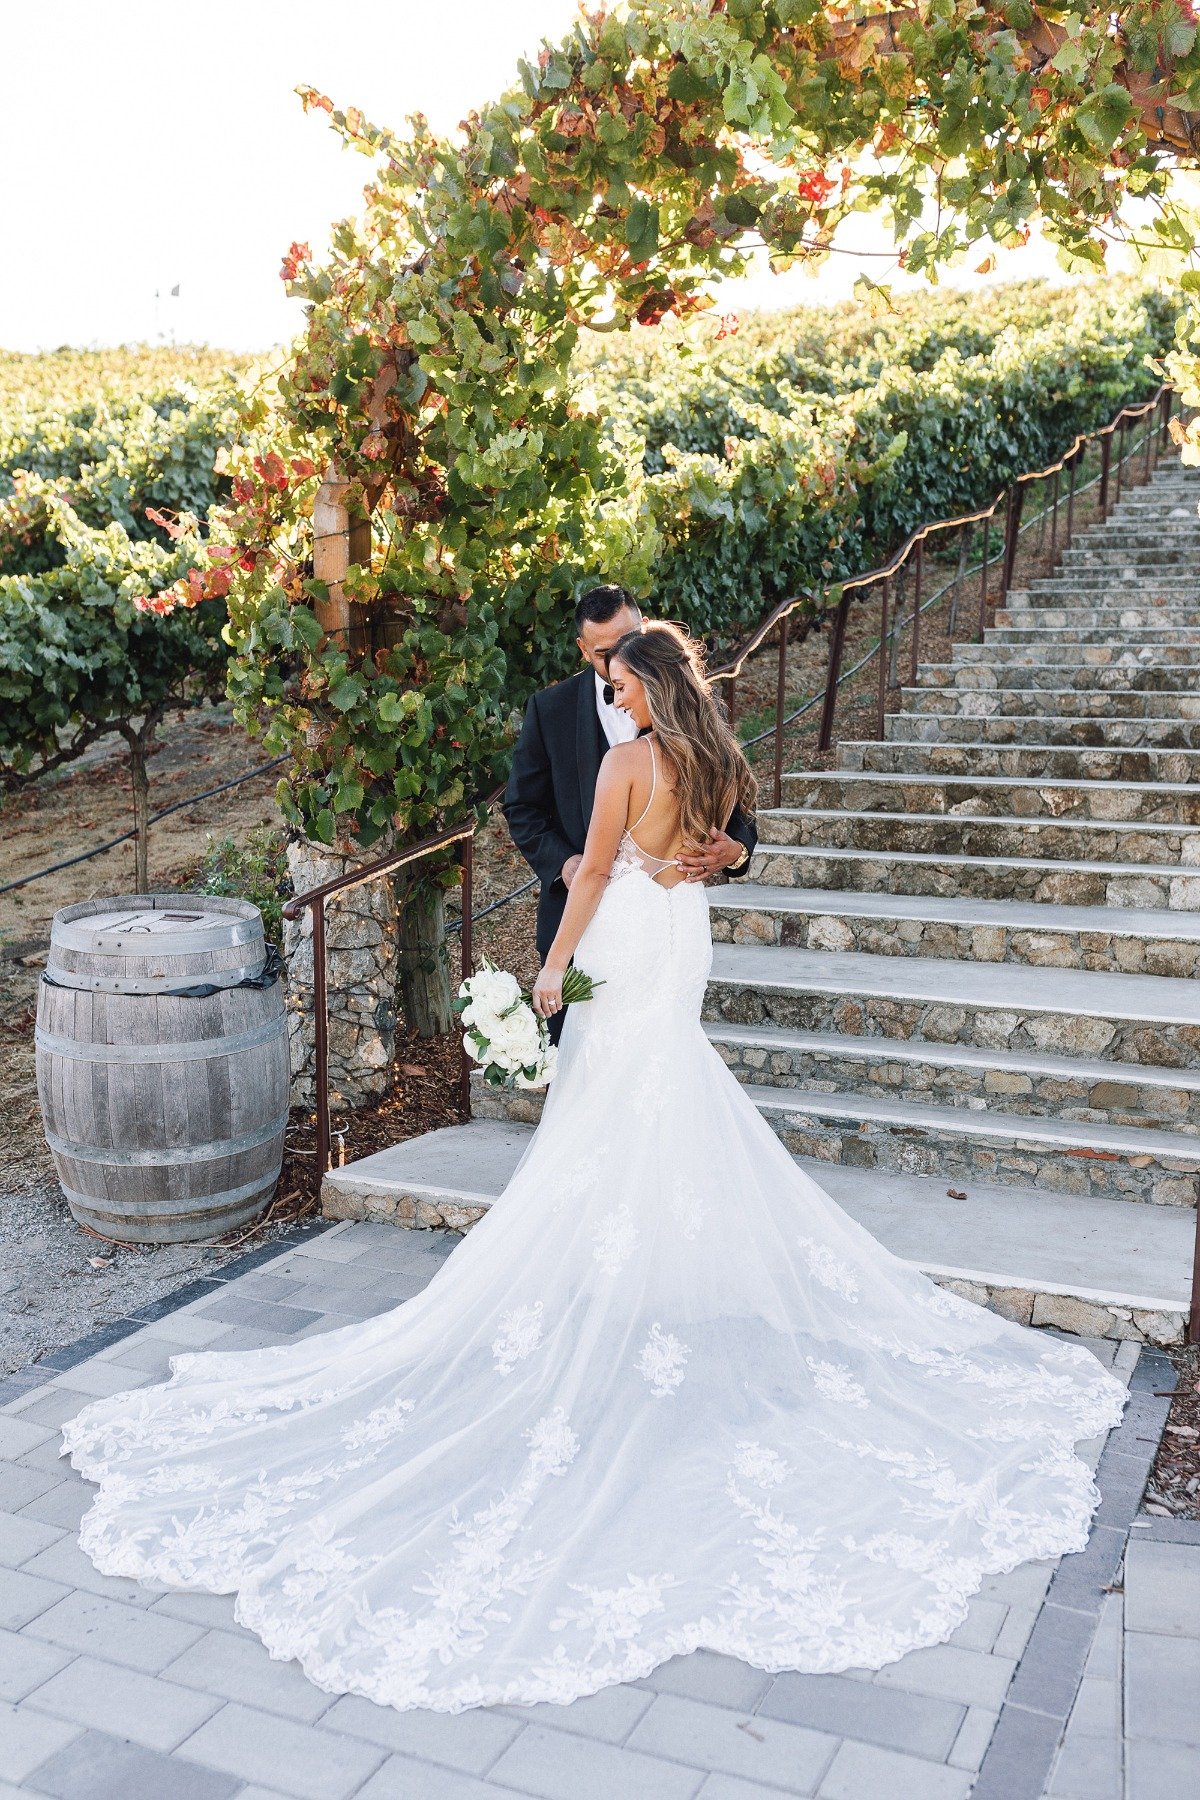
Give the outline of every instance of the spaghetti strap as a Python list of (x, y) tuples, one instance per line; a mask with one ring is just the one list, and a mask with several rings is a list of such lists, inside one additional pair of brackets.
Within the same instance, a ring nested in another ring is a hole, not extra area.
[(631, 833), (643, 822), (649, 811), (655, 797), (657, 777), (657, 761), (654, 750), (652, 738), (646, 738), (647, 746), (650, 752), (652, 765), (652, 781), (649, 797), (643, 810), (636, 821), (627, 830)]

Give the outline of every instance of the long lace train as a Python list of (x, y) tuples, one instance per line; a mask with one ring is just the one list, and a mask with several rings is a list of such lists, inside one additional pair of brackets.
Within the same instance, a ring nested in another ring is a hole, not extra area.
[(449, 1712), (491, 1703), (569, 1702), (702, 1645), (770, 1670), (874, 1668), (951, 1634), (985, 1575), (1083, 1546), (1098, 1493), (1073, 1444), (1119, 1422), (1126, 1392), (1089, 1351), (1017, 1326), (938, 1288), (883, 1249), (794, 1164), (704, 1037), (698, 1013), (712, 953), (704, 889), (660, 886), (631, 860), (621, 862), (578, 951), (578, 964), (605, 983), (591, 1003), (570, 1009), (544, 1119), (507, 1189), (416, 1297), (380, 1316), (282, 1347), (173, 1356), (170, 1381), (91, 1402), (63, 1428), (63, 1452), (100, 1490), (81, 1525), (80, 1544), (103, 1573), (236, 1595), (235, 1617), (323, 1689)]

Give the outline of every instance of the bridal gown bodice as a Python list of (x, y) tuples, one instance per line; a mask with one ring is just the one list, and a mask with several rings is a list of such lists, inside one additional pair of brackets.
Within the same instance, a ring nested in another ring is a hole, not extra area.
[(574, 960), (601, 985), (590, 1003), (570, 1007), (543, 1118), (506, 1189), (415, 1298), (365, 1321), (257, 1352), (176, 1354), (168, 1382), (93, 1401), (63, 1428), (64, 1451), (101, 1488), (81, 1526), (81, 1545), (102, 1572), (236, 1595), (235, 1617), (322, 1687), (402, 1708), (573, 1700), (702, 1645), (770, 1670), (873, 1668), (952, 1633), (985, 1574), (1083, 1546), (1097, 1491), (1072, 1445), (1119, 1421), (1125, 1391), (1087, 1349), (1024, 1329), (935, 1286), (849, 1219), (787, 1153), (706, 1038), (699, 1017), (713, 950), (704, 887), (655, 881), (643, 853), (626, 841)]

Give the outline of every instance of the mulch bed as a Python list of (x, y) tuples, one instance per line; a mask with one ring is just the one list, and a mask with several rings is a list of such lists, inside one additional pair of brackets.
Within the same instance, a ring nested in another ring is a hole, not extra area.
[(1161, 1444), (1152, 1469), (1145, 1499), (1145, 1509), (1152, 1514), (1200, 1521), (1200, 1344), (1168, 1353), (1177, 1372), (1178, 1382)]

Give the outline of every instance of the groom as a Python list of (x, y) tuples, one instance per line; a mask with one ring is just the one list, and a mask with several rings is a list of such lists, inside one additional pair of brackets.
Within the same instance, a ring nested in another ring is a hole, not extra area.
[[(541, 881), (536, 933), (538, 954), (544, 962), (564, 912), (568, 889), (581, 862), (602, 757), (609, 746), (636, 737), (638, 729), (628, 715), (615, 707), (607, 678), (608, 656), (625, 633), (644, 628), (641, 613), (631, 595), (619, 585), (602, 585), (585, 592), (575, 607), (576, 640), (586, 666), (580, 673), (532, 696), (514, 753), (503, 808), (513, 840)], [(679, 863), (690, 881), (702, 881), (724, 871), (732, 875), (745, 874), (758, 839), (754, 821), (735, 808), (725, 830), (715, 823), (705, 843), (680, 856)], [(551, 1020), (551, 1036), (557, 1041), (566, 1010)]]

